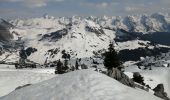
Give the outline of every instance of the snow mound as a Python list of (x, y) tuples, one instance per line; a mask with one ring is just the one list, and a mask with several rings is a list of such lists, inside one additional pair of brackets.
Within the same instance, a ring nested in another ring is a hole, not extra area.
[(0, 98), (0, 100), (14, 100), (12, 99), (19, 100), (158, 100), (160, 99), (156, 97), (148, 92), (146, 92), (142, 90), (138, 90), (128, 87), (109, 77), (100, 73), (88, 70), (82, 70), (80, 71), (76, 71), (72, 72), (62, 75), (58, 76), (47, 81), (46, 81), (17, 90), (4, 97)]

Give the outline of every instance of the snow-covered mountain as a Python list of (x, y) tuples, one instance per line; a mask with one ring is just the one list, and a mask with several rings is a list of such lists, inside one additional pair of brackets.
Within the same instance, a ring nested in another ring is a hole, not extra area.
[[(166, 75), (163, 74), (162, 76), (157, 78), (149, 74), (148, 69), (152, 63), (155, 67), (162, 67), (160, 66), (168, 67), (170, 63), (170, 57), (169, 53), (170, 47), (170, 43), (169, 39), (170, 35), (170, 15), (166, 14), (154, 14), (150, 15), (140, 15), (121, 17), (117, 16), (113, 17), (84, 17), (74, 16), (70, 18), (66, 17), (53, 17), (47, 16), (39, 18), (23, 19), (10, 20), (9, 23), (5, 20), (0, 23), (9, 35), (13, 35), (7, 40), (0, 41), (0, 63), (8, 62), (7, 64), (12, 64), (19, 61), (19, 54), (20, 48), (24, 46), (29, 53), (28, 60), (32, 61), (41, 65), (44, 65), (45, 62), (49, 63), (60, 59), (63, 60), (63, 52), (70, 55), (70, 59), (68, 63), (69, 67), (74, 66), (77, 58), (81, 58), (81, 64), (85, 64), (88, 67), (94, 67), (94, 63), (99, 67), (103, 68), (103, 58), (101, 54), (106, 51), (110, 42), (114, 42), (115, 49), (119, 52), (119, 56), (124, 63), (125, 68), (125, 73), (127, 72), (129, 76), (132, 76), (133, 72), (139, 72), (146, 76), (145, 82), (153, 88), (162, 81), (161, 78), (165, 76), (167, 77), (162, 80), (166, 87), (165, 91), (169, 94), (169, 80), (165, 81), (169, 75), (169, 69), (161, 69), (162, 73), (166, 72)], [(84, 70), (86, 71), (80, 71), (72, 72), (68, 74), (37, 84), (13, 92), (7, 96), (3, 97), (2, 100), (8, 100), (12, 98), (17, 95), (18, 100), (22, 99), (23, 95), (28, 94), (26, 99), (30, 99), (33, 100), (38, 98), (57, 99), (55, 98), (50, 98), (55, 96), (60, 99), (71, 99), (76, 100), (72, 96), (75, 94), (68, 94), (68, 96), (62, 96), (68, 93), (67, 90), (71, 93), (77, 92), (79, 93), (84, 92), (77, 98), (81, 98), (83, 94), (88, 94), (94, 99), (98, 100), (99, 99), (103, 100), (103, 97), (99, 98), (102, 93), (107, 93), (105, 94), (109, 96), (104, 96), (104, 100), (111, 99), (116, 99), (116, 100), (129, 98), (130, 99), (140, 100), (147, 99), (151, 100), (160, 99), (155, 97), (151, 94), (140, 90), (134, 89), (129, 88), (106, 76), (95, 72)], [(0, 70), (8, 74), (3, 74), (8, 76), (9, 71), (13, 72), (9, 78), (0, 77), (3, 81), (2, 82), (3, 85), (11, 79), (15, 80), (13, 85), (8, 90), (8, 85), (1, 89), (7, 88), (7, 92), (0, 94), (2, 95), (6, 94), (12, 91), (16, 86), (23, 85), (23, 84), (18, 83), (18, 81), (14, 78), (21, 72), (15, 69), (13, 64), (11, 70), (8, 65), (4, 68), (5, 67), (0, 66)], [(35, 74), (31, 73), (37, 73), (36, 70), (43, 70), (47, 71), (49, 69), (43, 68), (39, 68), (35, 69), (30, 72), (29, 73), (30, 69), (23, 70), (22, 74), (26, 72), (25, 76), (19, 78), (28, 77)], [(53, 74), (46, 77), (39, 77), (39, 72), (38, 74), (37, 81), (25, 79), (24, 84), (36, 83), (38, 81), (47, 79), (53, 77)], [(94, 88), (101, 91), (96, 91), (97, 93), (91, 96), (88, 91), (92, 91)], [(30, 54), (29, 48), (35, 49), (35, 53)], [(152, 72), (157, 75), (160, 69), (155, 69), (157, 70)], [(94, 82), (102, 84), (96, 84), (97, 87), (90, 85)], [(45, 95), (48, 91), (45, 90), (53, 91), (52, 94)], [(84, 85), (87, 87), (83, 87), (85, 82), (92, 82)], [(94, 81), (90, 81), (88, 80), (94, 77)], [(88, 90), (81, 90), (80, 88), (85, 88)], [(32, 98), (36, 96), (31, 96), (37, 94), (37, 98)], [(121, 95), (115, 96), (115, 94), (120, 93)], [(5, 33), (1, 32), (0, 36)], [(108, 87), (104, 86), (108, 83)], [(43, 90), (42, 94), (38, 94)], [(55, 68), (52, 68), (53, 73)], [(76, 80), (76, 83), (71, 80)], [(60, 83), (61, 82), (65, 82), (64, 84)], [(64, 91), (61, 90), (65, 87)], [(112, 85), (116, 83), (116, 86)], [(71, 90), (67, 89), (71, 87)], [(111, 97), (109, 93), (112, 93)], [(134, 98), (135, 95), (138, 98)], [(116, 88), (118, 85), (119, 89)], [(12, 85), (9, 83), (10, 87)], [(65, 83), (70, 83), (69, 85)], [(101, 88), (105, 90), (100, 90)], [(59, 95), (58, 93), (62, 91)], [(104, 80), (109, 82), (102, 81)], [(62, 86), (64, 85), (69, 87)], [(123, 98), (120, 97), (123, 95)], [(54, 95), (50, 97), (50, 95)]]
[[(100, 52), (100, 53), (106, 50), (110, 42), (120, 37), (124, 36), (123, 41), (115, 41), (117, 45), (115, 48), (119, 51), (125, 49), (135, 49), (141, 47), (146, 47), (153, 48), (152, 42), (150, 38), (146, 38), (145, 34), (148, 35), (145, 33), (151, 34), (154, 32), (169, 32), (170, 22), (170, 17), (167, 13), (166, 15), (160, 14), (154, 14), (150, 15), (140, 15), (136, 16), (118, 17), (107, 17), (105, 16), (100, 18), (94, 17), (87, 17), (87, 18), (76, 16), (71, 17), (73, 18), (61, 17), (51, 17), (47, 16), (39, 18), (23, 19), (19, 19), (8, 21), (16, 27), (9, 30), (14, 35), (12, 41), (14, 41), (12, 45), (15, 46), (19, 44), (24, 44), (26, 48), (29, 47), (37, 48), (37, 52), (28, 57), (29, 59), (38, 63), (43, 64), (48, 57), (48, 61), (52, 61), (62, 58), (62, 51), (65, 50), (69, 54), (70, 54), (72, 59), (81, 58), (89, 58), (95, 56)], [(14, 58), (7, 57), (10, 59), (18, 60), (17, 56), (18, 52), (16, 52)], [(9, 54), (1, 56), (1, 60)], [(122, 29), (124, 31), (118, 31)], [(161, 40), (167, 40), (166, 38)], [(166, 35), (162, 38), (167, 37)], [(162, 44), (160, 43), (156, 42), (158, 44)], [(166, 45), (165, 43), (161, 45)], [(156, 38), (152, 39), (153, 40)]]
[(107, 16), (101, 17), (88, 17), (86, 18), (78, 16), (73, 16), (72, 18), (64, 17), (54, 18), (56, 17), (46, 17), (38, 18), (26, 19), (24, 20), (18, 19), (10, 21), (13, 25), (22, 27), (24, 26), (28, 28), (28, 26), (32, 27), (32, 26), (36, 27), (45, 28), (58, 28), (66, 25), (70, 23), (74, 24), (78, 24), (79, 22), (80, 21), (84, 19), (90, 20), (104, 28), (111, 29), (123, 29), (128, 31), (139, 32), (156, 32), (154, 31), (163, 32), (169, 32), (170, 22), (170, 15), (168, 14), (155, 13), (151, 15), (131, 15), (124, 17), (119, 16), (105, 17)]
[[(13, 33), (15, 33), (19, 34), (18, 37), (22, 37), (21, 41), (23, 41), (26, 48), (27, 47), (31, 47), (35, 48), (39, 51), (37, 52), (36, 52), (28, 58), (30, 59), (37, 62), (42, 64), (48, 56), (49, 60), (53, 60), (60, 59), (62, 55), (61, 52), (64, 50), (71, 55), (72, 58), (76, 58), (91, 57), (95, 54), (93, 53), (99, 51), (97, 50), (105, 49), (107, 48), (109, 43), (115, 37), (114, 33), (116, 32), (110, 30), (104, 29), (100, 26), (92, 21), (90, 20), (84, 19), (82, 20), (77, 20), (71, 23), (72, 24), (62, 25), (61, 24), (57, 27), (48, 27), (44, 28), (43, 26), (39, 27), (40, 26), (34, 27), (34, 25), (28, 28), (25, 28), (26, 26), (21, 27), (17, 29), (12, 29)], [(57, 51), (55, 55), (51, 55), (50, 51), (54, 51), (56, 50)], [(47, 19), (43, 20), (46, 21), (46, 20)], [(39, 59), (36, 58), (38, 57)]]

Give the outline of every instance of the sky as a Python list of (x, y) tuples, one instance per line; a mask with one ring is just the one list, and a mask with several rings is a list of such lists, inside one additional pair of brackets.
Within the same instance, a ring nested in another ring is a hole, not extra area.
[(48, 15), (61, 17), (62, 16), (71, 16), (75, 15), (80, 16), (102, 16), (106, 15), (107, 16), (124, 16), (134, 14), (154, 13), (159, 12), (164, 12), (169, 13), (170, 11), (170, 0), (0, 0), (0, 17), (5, 18), (21, 18), (38, 17), (43, 16), (46, 12)]

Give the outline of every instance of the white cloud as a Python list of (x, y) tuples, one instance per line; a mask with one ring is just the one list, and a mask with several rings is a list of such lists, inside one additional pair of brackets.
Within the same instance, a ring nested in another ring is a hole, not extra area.
[(96, 7), (105, 8), (109, 5), (108, 3), (104, 2), (103, 3), (97, 4)]
[(84, 3), (81, 3), (81, 5), (87, 6), (91, 7), (102, 8), (102, 9), (108, 7), (110, 5), (106, 2), (98, 3), (93, 3), (88, 2)]
[(65, 0), (5, 0), (3, 1), (13, 2), (17, 2), (21, 3), (26, 6), (31, 8), (34, 7), (32, 8), (37, 7), (42, 7), (47, 5), (49, 1), (50, 2), (61, 2)]
[(22, 2), (27, 6), (30, 7), (40, 7), (48, 5), (46, 4), (48, 3), (44, 0), (30, 0)]
[(135, 11), (139, 9), (135, 7), (125, 7), (125, 11), (131, 12), (129, 11)]

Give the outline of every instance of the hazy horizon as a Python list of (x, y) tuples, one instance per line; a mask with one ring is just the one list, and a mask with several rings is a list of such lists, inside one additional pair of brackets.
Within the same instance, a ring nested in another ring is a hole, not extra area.
[(151, 1), (145, 0), (97, 0), (0, 0), (0, 13), (1, 13), (0, 17), (5, 18), (24, 18), (35, 17), (39, 17), (46, 13), (52, 16), (71, 16), (75, 15), (82, 16), (102, 16), (106, 15), (107, 16), (122, 16), (134, 14), (140, 14), (147, 13), (147, 14), (159, 12), (165, 13), (166, 12), (168, 13), (170, 9), (169, 4), (170, 6), (170, 0), (149, 0)]

